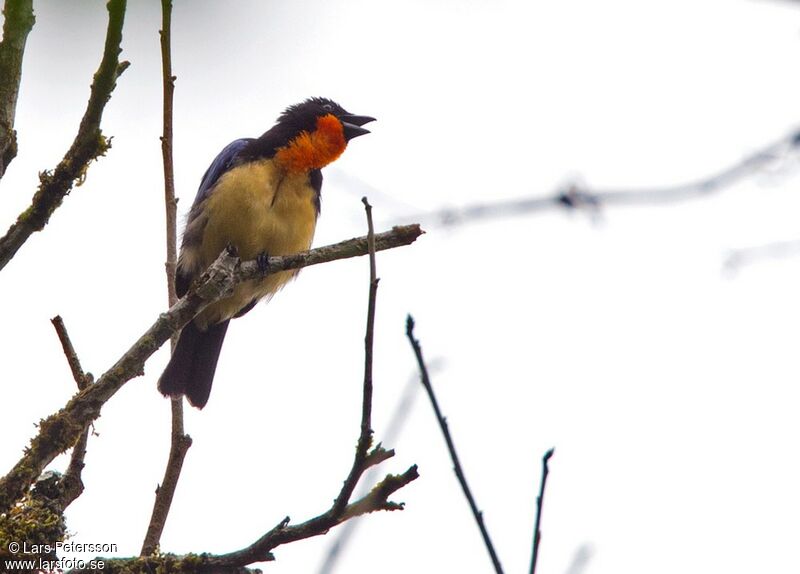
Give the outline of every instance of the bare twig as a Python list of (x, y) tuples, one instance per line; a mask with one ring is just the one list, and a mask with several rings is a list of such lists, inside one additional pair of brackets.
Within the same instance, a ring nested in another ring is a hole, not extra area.
[(554, 448), (550, 448), (543, 456), (542, 461), (542, 473), (539, 492), (536, 502), (537, 506), (534, 528), (532, 555), (529, 574), (535, 574), (537, 565), (539, 546), (541, 538), (541, 520), (545, 489), (547, 479), (549, 472), (548, 464), (554, 453)]
[[(81, 476), (84, 464), (90, 428), (87, 424), (74, 446), (68, 467), (59, 485), (61, 491), (58, 503), (62, 511), (78, 497), (82, 494), (84, 487)], [(79, 391), (85, 390), (92, 383), (92, 375), (84, 372), (63, 321), (59, 315), (51, 320), (61, 344)]]
[(593, 212), (604, 206), (652, 206), (705, 197), (724, 188), (773, 163), (790, 152), (796, 152), (800, 146), (800, 130), (795, 130), (778, 140), (762, 148), (729, 166), (704, 178), (678, 185), (626, 190), (603, 190), (593, 189), (574, 183), (545, 196), (530, 196), (490, 203), (482, 203), (415, 214), (411, 218), (420, 222), (447, 226), (467, 223), (472, 221), (540, 212), (556, 209), (585, 209)]
[(279, 546), (327, 533), (332, 528), (354, 517), (381, 510), (401, 510), (403, 505), (388, 500), (389, 496), (418, 477), (417, 467), (414, 465), (400, 475), (388, 475), (364, 497), (349, 504), (337, 516), (332, 509), (316, 517), (295, 525), (290, 525), (288, 516), (248, 547), (234, 552), (219, 555), (201, 554), (191, 554), (183, 556), (163, 555), (106, 561), (103, 568), (92, 569), (88, 568), (71, 570), (66, 574), (73, 574), (94, 572), (98, 574), (151, 574), (158, 571), (180, 572), (184, 574), (231, 574), (247, 572), (245, 566), (257, 562), (275, 560), (271, 551)]
[(79, 390), (84, 390), (91, 382), (91, 377), (86, 375), (81, 366), (79, 359), (70, 339), (63, 320), (59, 315), (50, 320), (55, 329), (65, 355), (74, 378)]
[(118, 60), (121, 50), (122, 30), (127, 0), (109, 0), (107, 7), (109, 18), (103, 57), (92, 84), (88, 104), (74, 141), (62, 160), (53, 171), (40, 172), (40, 184), (29, 207), (18, 216), (17, 220), (0, 240), (0, 270), (4, 267), (33, 233), (43, 229), (53, 212), (57, 209), (76, 183), (80, 183), (85, 178), (88, 167), (92, 161), (105, 154), (110, 147), (110, 142), (101, 132), (100, 125), (104, 108), (116, 84), (116, 80), (130, 63)]
[[(242, 262), (224, 251), (192, 286), (186, 296), (179, 300), (168, 312), (161, 314), (153, 324), (109, 370), (95, 383), (71, 399), (64, 408), (43, 420), (36, 435), (20, 460), (0, 481), (0, 513), (7, 511), (13, 503), (21, 497), (44, 468), (59, 454), (72, 446), (88, 423), (97, 418), (103, 405), (130, 379), (143, 373), (144, 362), (165, 342), (207, 306), (232, 292), (233, 288), (240, 282), (265, 276), (257, 261)], [(368, 251), (368, 241), (365, 236), (291, 255), (268, 258), (269, 273), (300, 268), (346, 258), (365, 255)], [(422, 232), (418, 224), (395, 228), (375, 236), (375, 250), (379, 251), (413, 243)]]
[(170, 402), (172, 419), (170, 449), (164, 476), (161, 483), (156, 490), (156, 497), (144, 541), (139, 556), (148, 556), (157, 551), (161, 536), (163, 532), (180, 475), (185, 457), (192, 444), (192, 438), (183, 431), (183, 409), (182, 398), (172, 398)]
[(162, 28), (159, 33), (162, 61), (163, 119), (163, 131), (161, 140), (164, 180), (166, 227), (166, 269), (169, 303), (171, 307), (178, 300), (175, 291), (175, 278), (177, 263), (177, 201), (175, 197), (173, 151), (173, 103), (174, 89), (176, 77), (172, 74), (171, 49), (171, 22), (172, 0), (162, 0)]
[(413, 465), (401, 475), (388, 475), (364, 497), (344, 507), (343, 512), (335, 513), (333, 507), (323, 514), (298, 525), (289, 526), (287, 518), (257, 541), (245, 549), (228, 554), (210, 558), (210, 562), (216, 566), (234, 566), (272, 559), (271, 550), (281, 545), (326, 533), (331, 528), (354, 517), (380, 510), (399, 510), (403, 508), (402, 504), (395, 503), (388, 500), (389, 496), (400, 488), (418, 478), (417, 466)]
[(420, 379), (428, 395), (444, 438), (454, 466), (454, 471), (477, 524), (485, 545), (497, 574), (502, 574), (503, 570), (496, 552), (484, 523), (482, 513), (478, 508), (467, 482), (453, 443), (446, 420), (439, 407), (422, 353), (420, 343), (414, 336), (414, 318), (408, 314), (406, 326), (406, 333), (415, 355), (420, 373)]
[(10, 161), (16, 156), (17, 150), (16, 133), (14, 129), (16, 106), (21, 78), (21, 70), (27, 37), (35, 22), (32, 5), (32, 0), (5, 0), (3, 12), (4, 16), (3, 39), (0, 43), (0, 108), (0, 178), (2, 178)]
[[(397, 402), (385, 430), (382, 434), (384, 444), (394, 445), (404, 428), (417, 396), (419, 390), (418, 377), (416, 373), (408, 381), (400, 398)], [(335, 571), (338, 560), (344, 553), (347, 546), (354, 536), (361, 520), (352, 520), (345, 523), (341, 528), (337, 530), (337, 534), (333, 541), (329, 544), (327, 552), (321, 562), (318, 574), (331, 574)], [(365, 475), (362, 483), (371, 484), (377, 481), (378, 469), (372, 468)], [(428, 364), (428, 368), (431, 373), (436, 373), (443, 363), (435, 359)], [(366, 494), (367, 488), (359, 487), (356, 492), (355, 496), (361, 498)]]
[(365, 340), (365, 359), (362, 410), (361, 436), (365, 443), (364, 450), (365, 454), (371, 440), (371, 421), (373, 356), (374, 328), (377, 288), (379, 281), (376, 270), (375, 241), (374, 225), (372, 215), (372, 207), (365, 196), (361, 199), (365, 207), (368, 226), (368, 244), (370, 271), (368, 306)]
[[(372, 394), (372, 375), (375, 307), (378, 283), (379, 281), (376, 275), (375, 248), (375, 238), (372, 217), (371, 207), (365, 196), (362, 200), (365, 207), (368, 225), (368, 246), (370, 265), (370, 276), (368, 306), (365, 340), (365, 353), (361, 429), (357, 444), (355, 458), (350, 472), (334, 504), (334, 515), (342, 512), (350, 499), (357, 483), (366, 468), (364, 464), (367, 458), (372, 441), (371, 416)], [(383, 452), (383, 448), (379, 444), (373, 453)]]
[[(174, 186), (173, 145), (173, 98), (175, 77), (172, 73), (171, 54), (171, 22), (172, 4), (171, 0), (162, 0), (162, 28), (160, 32), (160, 41), (162, 61), (163, 107), (163, 133), (161, 139), (164, 179), (166, 219), (166, 268), (168, 299), (171, 308), (177, 301), (175, 290), (175, 275), (177, 264), (177, 207)], [(163, 480), (157, 489), (153, 509), (140, 554), (146, 557), (157, 550), (169, 512), (186, 454), (192, 443), (191, 437), (184, 432), (183, 405), (183, 397), (171, 397), (171, 427), (170, 450)], [(173, 351), (177, 341), (177, 334), (171, 338)]]

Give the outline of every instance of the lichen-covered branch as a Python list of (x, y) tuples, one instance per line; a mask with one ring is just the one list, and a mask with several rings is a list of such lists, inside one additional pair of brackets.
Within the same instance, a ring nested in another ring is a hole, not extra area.
[(32, 551), (24, 557), (38, 564), (41, 560), (51, 562), (57, 558), (55, 547), (56, 543), (65, 539), (67, 533), (61, 501), (63, 494), (63, 476), (56, 472), (48, 471), (39, 478), (22, 500), (5, 513), (0, 513), (0, 572), (32, 573), (33, 569), (21, 569), (18, 563), (14, 569), (9, 561), (18, 561), (20, 554), (14, 552), (13, 543), (25, 542)]
[(402, 509), (404, 505), (388, 500), (390, 495), (419, 477), (415, 464), (400, 475), (389, 474), (364, 497), (346, 506), (341, 514), (335, 515), (332, 508), (318, 516), (296, 525), (291, 525), (288, 516), (248, 547), (226, 554), (189, 554), (181, 556), (165, 554), (142, 557), (103, 560), (103, 568), (88, 568), (71, 570), (66, 574), (151, 574), (155, 572), (166, 574), (248, 574), (261, 571), (246, 568), (252, 563), (275, 560), (271, 551), (279, 546), (327, 533), (332, 528), (354, 517), (377, 511)]
[(43, 229), (53, 212), (57, 209), (76, 183), (80, 183), (85, 178), (89, 163), (105, 154), (111, 144), (102, 133), (100, 127), (103, 112), (120, 75), (127, 67), (129, 62), (119, 62), (120, 47), (127, 0), (109, 0), (107, 5), (109, 17), (102, 61), (94, 77), (86, 110), (80, 123), (76, 137), (64, 157), (54, 170), (41, 172), (39, 177), (40, 183), (29, 207), (18, 216), (17, 220), (0, 240), (0, 269), (4, 268), (33, 233)]
[[(43, 473), (20, 501), (13, 505), (8, 512), (0, 513), (0, 572), (24, 572), (19, 566), (12, 567), (9, 562), (19, 560), (19, 554), (11, 551), (9, 545), (22, 541), (35, 550), (31, 553), (26, 553), (25, 558), (39, 564), (56, 561), (55, 543), (64, 540), (67, 531), (63, 512), (83, 491), (84, 487), (81, 479), (88, 436), (88, 426), (75, 444), (67, 471), (63, 475), (53, 470)], [(77, 385), (81, 390), (91, 383), (92, 375), (84, 373), (61, 317), (57, 315), (52, 321)]]
[(278, 546), (326, 533), (329, 529), (352, 518), (380, 510), (398, 510), (403, 508), (402, 504), (392, 502), (387, 498), (401, 488), (419, 477), (417, 466), (413, 465), (400, 475), (388, 475), (364, 497), (345, 506), (342, 512), (336, 513), (334, 506), (326, 512), (305, 522), (295, 525), (289, 525), (288, 517), (248, 547), (228, 554), (206, 557), (211, 568), (207, 571), (214, 571), (212, 567), (244, 566), (255, 562), (272, 560), (271, 551)]
[(17, 150), (16, 133), (14, 129), (16, 106), (21, 78), (22, 64), (27, 37), (35, 22), (32, 5), (32, 0), (5, 0), (3, 12), (4, 16), (3, 39), (0, 43), (0, 178), (2, 178), (10, 161), (16, 156)]
[[(395, 405), (393, 412), (381, 435), (382, 441), (388, 444), (395, 444), (407, 423), (418, 394), (418, 376), (413, 376), (408, 380), (400, 398)], [(332, 574), (337, 571), (339, 559), (346, 555), (348, 546), (353, 542), (359, 527), (365, 524), (361, 521), (349, 521), (337, 529), (335, 537), (329, 538), (328, 548), (317, 570), (317, 574)], [(372, 484), (377, 481), (378, 469), (374, 468), (364, 475), (362, 484)], [(433, 373), (441, 369), (443, 361), (435, 359), (428, 363), (429, 372)], [(363, 486), (358, 489), (357, 496), (363, 497), (367, 490)]]
[[(93, 384), (75, 396), (59, 411), (40, 422), (38, 432), (19, 461), (0, 481), (0, 513), (6, 512), (16, 500), (20, 499), (43, 470), (56, 456), (74, 445), (86, 425), (97, 418), (103, 405), (130, 379), (143, 374), (144, 363), (158, 348), (207, 306), (229, 294), (239, 282), (264, 276), (256, 261), (243, 262), (224, 251), (193, 285), (187, 294), (166, 312), (162, 314), (116, 363)], [(366, 255), (368, 251), (368, 237), (359, 237), (331, 245), (287, 256), (269, 258), (267, 273), (300, 268), (340, 259)], [(423, 233), (418, 224), (394, 228), (375, 236), (375, 251), (411, 244)]]

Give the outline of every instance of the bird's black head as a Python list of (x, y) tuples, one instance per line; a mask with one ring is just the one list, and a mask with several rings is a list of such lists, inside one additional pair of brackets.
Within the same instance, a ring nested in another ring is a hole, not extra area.
[(333, 115), (341, 122), (346, 141), (370, 132), (361, 126), (376, 119), (372, 117), (350, 114), (339, 104), (327, 98), (315, 97), (308, 99), (301, 103), (289, 107), (278, 117), (278, 124), (298, 133), (303, 132), (313, 132), (317, 127), (318, 119), (328, 115)]
[(371, 117), (351, 114), (334, 101), (324, 98), (311, 98), (301, 103), (288, 107), (279, 117), (277, 123), (260, 137), (251, 141), (239, 154), (239, 160), (243, 162), (275, 157), (282, 165), (291, 171), (300, 171), (321, 168), (333, 161), (343, 152), (349, 140), (370, 132), (362, 125), (375, 120)]

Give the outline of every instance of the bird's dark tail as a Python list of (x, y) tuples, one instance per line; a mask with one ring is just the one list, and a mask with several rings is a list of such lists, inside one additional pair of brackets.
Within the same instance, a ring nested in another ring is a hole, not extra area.
[(158, 382), (158, 390), (166, 396), (178, 396), (185, 395), (192, 406), (202, 409), (208, 400), (222, 344), (226, 333), (229, 321), (225, 321), (211, 326), (205, 331), (200, 331), (193, 322), (188, 323), (183, 329), (170, 360)]

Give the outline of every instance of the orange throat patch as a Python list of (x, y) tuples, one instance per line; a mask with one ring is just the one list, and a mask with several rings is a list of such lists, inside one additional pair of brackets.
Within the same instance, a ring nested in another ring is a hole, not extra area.
[(328, 114), (317, 119), (316, 128), (313, 132), (303, 132), (277, 151), (275, 157), (276, 161), (290, 173), (306, 172), (315, 169), (320, 169), (337, 159), (345, 150), (347, 143), (345, 139), (341, 122), (332, 114)]

